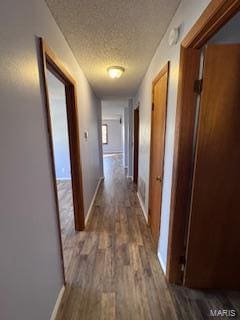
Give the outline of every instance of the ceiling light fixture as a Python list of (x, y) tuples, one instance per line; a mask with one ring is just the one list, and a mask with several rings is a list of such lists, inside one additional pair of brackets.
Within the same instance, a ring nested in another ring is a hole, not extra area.
[(117, 66), (112, 66), (108, 68), (107, 71), (109, 75), (112, 79), (120, 78), (125, 70), (123, 67)]

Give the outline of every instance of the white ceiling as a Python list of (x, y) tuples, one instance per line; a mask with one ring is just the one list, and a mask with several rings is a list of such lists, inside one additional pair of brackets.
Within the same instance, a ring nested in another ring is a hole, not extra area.
[(124, 108), (127, 108), (128, 106), (128, 99), (118, 99), (112, 100), (114, 99), (111, 99), (107, 100), (103, 100), (102, 103), (102, 119), (105, 120), (119, 120), (123, 115)]
[[(176, 10), (180, 0), (46, 0), (47, 3), (54, 17), (73, 51), (75, 56), (93, 88), (96, 94), (101, 98), (110, 96), (127, 97), (133, 96), (144, 74), (159, 43), (165, 32), (170, 21)], [(113, 80), (109, 78), (106, 69), (112, 65), (118, 65), (123, 66), (126, 70), (122, 78)]]

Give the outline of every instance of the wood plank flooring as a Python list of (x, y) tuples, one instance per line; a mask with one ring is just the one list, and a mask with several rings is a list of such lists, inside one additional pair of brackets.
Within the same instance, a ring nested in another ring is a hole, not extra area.
[(72, 185), (71, 180), (57, 180), (57, 184), (58, 198), (60, 215), (61, 235), (63, 250), (64, 265), (65, 273), (67, 276), (71, 260), (72, 260), (72, 256), (76, 248), (75, 243), (75, 239), (77, 239), (78, 235), (75, 231), (74, 222), (73, 206), (72, 191)]
[(66, 273), (67, 286), (57, 316), (57, 320), (154, 320), (191, 319), (204, 320), (210, 318), (210, 309), (235, 309), (240, 316), (240, 294), (236, 292), (209, 292), (197, 291), (175, 286), (170, 286), (166, 282), (154, 250), (151, 236), (137, 198), (135, 187), (131, 181), (126, 178), (122, 164), (122, 155), (109, 155), (104, 158), (105, 179), (99, 190), (89, 222), (84, 232), (76, 233), (71, 229), (69, 219), (65, 219), (67, 227), (63, 228), (66, 233), (65, 240), (68, 244), (69, 258)]

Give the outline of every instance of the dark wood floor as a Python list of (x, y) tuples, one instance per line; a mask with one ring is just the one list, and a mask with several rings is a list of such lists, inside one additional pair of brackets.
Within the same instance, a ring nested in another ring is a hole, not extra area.
[(121, 155), (108, 156), (104, 157), (105, 179), (101, 186), (97, 196), (89, 222), (84, 232), (74, 233), (68, 218), (65, 219), (67, 227), (63, 228), (67, 234), (64, 247), (68, 249), (68, 265), (66, 271), (67, 286), (57, 316), (57, 320), (110, 320), (114, 319), (123, 320), (145, 320), (200, 319), (204, 320), (210, 318), (210, 309), (235, 309), (240, 316), (240, 294), (236, 292), (228, 292), (196, 291), (174, 286), (169, 286), (166, 282), (153, 247), (150, 232), (138, 202), (135, 187), (131, 181), (125, 177)]

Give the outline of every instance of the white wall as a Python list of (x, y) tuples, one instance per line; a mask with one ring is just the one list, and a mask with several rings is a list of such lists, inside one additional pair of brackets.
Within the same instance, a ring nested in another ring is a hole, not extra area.
[(227, 44), (240, 43), (240, 12), (237, 14), (226, 24), (208, 41), (208, 44)]
[(51, 121), (52, 133), (53, 138), (54, 158), (56, 177), (58, 179), (71, 179), (71, 172), (70, 157), (69, 142), (67, 116), (66, 102), (65, 87), (63, 83), (54, 76), (51, 72), (47, 70), (47, 80), (49, 99)]
[(118, 153), (123, 152), (122, 129), (122, 123), (120, 123), (120, 119), (108, 120), (106, 120), (102, 119), (102, 124), (106, 124), (108, 128), (108, 142), (107, 144), (103, 144), (103, 153)]
[[(0, 111), (0, 143), (1, 147), (0, 168), (0, 267), (0, 319), (5, 320), (49, 320), (50, 316), (63, 282), (60, 260), (60, 256), (51, 170), (49, 149), (43, 96), (40, 89), (37, 51), (39, 47), (35, 36), (43, 36), (49, 45), (58, 55), (77, 82), (78, 88), (77, 94), (78, 98), (81, 144), (81, 158), (83, 170), (83, 180), (85, 211), (87, 211), (96, 187), (100, 174), (98, 130), (97, 121), (100, 121), (98, 110), (100, 104), (93, 93), (62, 34), (56, 24), (43, 0), (9, 0), (0, 2), (0, 37), (1, 41), (0, 50), (0, 94), (1, 98)], [(83, 137), (83, 130), (89, 130), (89, 138), (86, 142)]]
[(123, 123), (123, 131), (124, 139), (123, 137), (124, 143), (124, 160), (123, 158), (124, 163), (124, 167), (127, 168), (128, 168), (129, 154), (129, 108), (127, 107), (124, 108)]
[(103, 154), (102, 137), (102, 108), (101, 103), (100, 103), (97, 109), (98, 128), (99, 144), (99, 149), (100, 167), (100, 177), (103, 178), (104, 176), (103, 159)]
[(133, 156), (134, 146), (133, 141), (134, 143), (133, 132), (134, 123), (133, 108), (133, 99), (129, 99), (128, 103), (129, 119), (129, 142), (128, 140), (129, 147), (128, 164), (128, 175), (129, 177), (133, 177)]
[[(159, 255), (163, 269), (166, 269), (168, 238), (171, 191), (172, 181), (173, 150), (174, 142), (175, 120), (177, 93), (178, 75), (180, 51), (180, 42), (187, 33), (206, 7), (210, 1), (208, 0), (183, 0), (177, 10), (175, 15), (172, 20), (165, 35), (159, 45), (144, 77), (139, 87), (133, 104), (136, 105), (140, 102), (140, 128), (139, 151), (139, 171), (140, 181), (144, 181), (146, 190), (144, 207), (148, 213), (149, 160), (150, 156), (150, 142), (151, 98), (152, 82), (158, 73), (168, 60), (170, 61), (170, 70), (167, 119), (166, 138), (165, 158), (163, 188), (162, 209), (159, 249)], [(167, 42), (169, 31), (173, 28), (181, 25), (180, 40), (176, 46), (170, 47)]]
[(102, 108), (102, 118), (105, 119), (119, 119), (123, 114), (123, 109), (128, 106), (128, 99), (121, 99), (115, 98), (117, 99), (111, 99), (105, 100), (107, 99), (102, 100), (101, 104)]
[[(123, 152), (124, 153), (123, 158), (123, 163), (124, 167), (125, 165), (127, 166), (125, 163), (125, 147), (127, 142), (125, 139), (125, 132), (124, 113), (124, 109), (129, 107), (128, 106), (128, 100), (127, 98), (123, 98), (119, 99), (119, 98), (114, 99), (112, 98), (108, 98), (110, 99), (105, 100), (107, 99), (102, 100), (101, 106), (102, 108), (102, 118), (104, 123), (106, 119), (107, 120), (115, 120), (119, 121), (120, 117), (122, 119), (121, 132), (121, 140), (122, 148), (121, 152)], [(102, 146), (106, 153), (107, 152), (111, 152), (108, 146)], [(118, 152), (116, 150), (116, 148), (114, 152)], [(117, 135), (119, 136), (119, 132)]]

